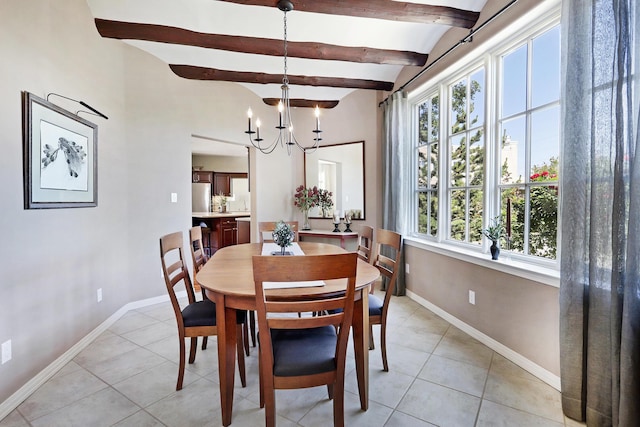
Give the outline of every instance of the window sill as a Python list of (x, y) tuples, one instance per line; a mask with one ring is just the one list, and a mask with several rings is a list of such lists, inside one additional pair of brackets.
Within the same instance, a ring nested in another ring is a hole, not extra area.
[(474, 251), (451, 244), (441, 243), (437, 243), (409, 236), (404, 239), (404, 243), (409, 246), (436, 253), (470, 263), (534, 281), (553, 287), (559, 288), (560, 276), (560, 272), (556, 269), (512, 259), (510, 259), (504, 252), (498, 260), (491, 260), (489, 254)]

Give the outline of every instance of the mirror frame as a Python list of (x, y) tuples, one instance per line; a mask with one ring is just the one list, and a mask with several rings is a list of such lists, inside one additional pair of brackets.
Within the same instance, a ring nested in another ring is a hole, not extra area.
[[(366, 188), (365, 184), (366, 180), (365, 165), (365, 140), (357, 141), (342, 143), (330, 144), (318, 146), (318, 148), (311, 153), (304, 152), (304, 186), (307, 187), (309, 186), (307, 178), (307, 155), (315, 155), (320, 150), (324, 148), (335, 147), (353, 144), (361, 144), (362, 152), (362, 200), (363, 204), (362, 209), (362, 216), (359, 218), (352, 218), (353, 221), (358, 220), (365, 220), (366, 216)], [(310, 214), (309, 218), (318, 219), (327, 219), (320, 216), (311, 216)], [(344, 218), (344, 213), (345, 209), (342, 209), (341, 218)]]

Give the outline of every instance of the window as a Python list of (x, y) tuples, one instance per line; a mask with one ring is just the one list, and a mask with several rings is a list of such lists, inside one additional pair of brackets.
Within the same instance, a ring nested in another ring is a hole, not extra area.
[(414, 234), (441, 242), (456, 242), (477, 250), (488, 246), (481, 232), (498, 215), (507, 229), (508, 239), (502, 242), (502, 250), (525, 259), (556, 259), (558, 216), (560, 85), (560, 31), (557, 16), (554, 22), (543, 28), (539, 24), (499, 50), (483, 55), (469, 71), (455, 70), (430, 87), (413, 105), (416, 114), (415, 151), (418, 178), (414, 181), (415, 209)]
[(440, 127), (440, 104), (438, 95), (434, 95), (418, 105), (418, 124), (419, 128), (417, 153), (418, 163), (417, 185), (418, 213), (418, 222), (417, 227), (419, 233), (435, 237), (438, 230), (438, 193), (439, 169), (438, 154)]

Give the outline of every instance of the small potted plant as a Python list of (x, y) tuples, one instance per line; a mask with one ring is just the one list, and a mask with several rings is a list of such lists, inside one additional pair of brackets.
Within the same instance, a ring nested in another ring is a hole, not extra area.
[(505, 232), (505, 229), (500, 220), (500, 215), (491, 220), (491, 225), (488, 227), (482, 230), (483, 235), (492, 241), (492, 244), (490, 248), (493, 260), (497, 260), (499, 256), (500, 252), (499, 245), (499, 241)]
[(277, 222), (272, 234), (274, 242), (280, 247), (280, 252), (275, 252), (271, 255), (287, 255), (286, 247), (291, 246), (294, 238), (295, 237), (294, 232), (290, 226), (285, 222), (281, 220)]

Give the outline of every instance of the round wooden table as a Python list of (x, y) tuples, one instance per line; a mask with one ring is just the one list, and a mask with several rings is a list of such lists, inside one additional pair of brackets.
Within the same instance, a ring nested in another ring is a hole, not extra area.
[[(248, 310), (256, 310), (255, 293), (252, 266), (252, 256), (261, 254), (262, 245), (258, 243), (229, 246), (218, 250), (196, 275), (195, 281), (206, 290), (207, 297), (217, 303), (218, 348), (219, 378), (223, 425), (227, 426), (231, 424), (235, 370), (237, 333), (235, 325), (236, 319), (235, 309)], [(368, 359), (369, 337), (368, 294), (369, 285), (379, 277), (378, 269), (358, 258), (356, 282), (356, 297), (354, 315), (352, 326), (358, 385), (362, 410), (368, 410)], [(344, 292), (345, 286), (328, 283), (325, 286), (289, 289), (273, 289), (266, 292), (269, 298), (287, 299), (295, 294), (299, 296), (302, 289), (308, 295), (329, 295)], [(315, 255), (345, 253), (344, 249), (334, 245), (308, 242), (298, 242), (305, 255)]]

